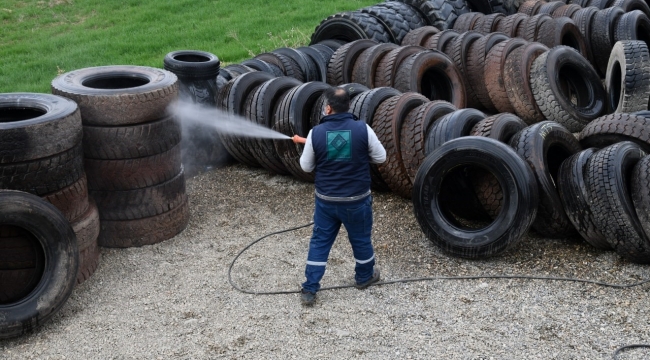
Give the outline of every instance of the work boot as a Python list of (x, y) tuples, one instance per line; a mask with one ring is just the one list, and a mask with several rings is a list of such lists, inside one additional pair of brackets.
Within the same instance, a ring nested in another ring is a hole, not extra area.
[(356, 288), (361, 290), (366, 288), (380, 280), (380, 272), (378, 268), (375, 268), (372, 276), (370, 279), (362, 283), (356, 283), (355, 286)]
[(315, 302), (316, 298), (316, 294), (305, 290), (301, 288), (301, 301), (304, 306), (312, 306)]

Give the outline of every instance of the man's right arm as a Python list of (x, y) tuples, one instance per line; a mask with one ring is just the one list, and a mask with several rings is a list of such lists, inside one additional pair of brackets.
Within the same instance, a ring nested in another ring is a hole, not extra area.
[(385, 149), (374, 132), (371, 127), (366, 124), (368, 132), (368, 146), (369, 152), (370, 162), (374, 164), (378, 164), (383, 163), (386, 159), (386, 153)]

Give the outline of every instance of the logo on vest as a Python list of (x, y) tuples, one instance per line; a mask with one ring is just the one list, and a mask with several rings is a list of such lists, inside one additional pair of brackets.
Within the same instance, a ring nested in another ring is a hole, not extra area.
[(351, 158), (351, 130), (345, 130), (343, 131), (329, 131), (326, 133), (327, 137), (327, 159), (337, 161), (349, 161)]

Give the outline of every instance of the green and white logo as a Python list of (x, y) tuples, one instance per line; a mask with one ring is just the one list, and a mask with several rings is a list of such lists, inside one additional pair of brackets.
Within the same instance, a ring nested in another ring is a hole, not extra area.
[(327, 159), (337, 161), (350, 161), (351, 157), (351, 130), (344, 130), (342, 131), (329, 131), (326, 133), (327, 137)]

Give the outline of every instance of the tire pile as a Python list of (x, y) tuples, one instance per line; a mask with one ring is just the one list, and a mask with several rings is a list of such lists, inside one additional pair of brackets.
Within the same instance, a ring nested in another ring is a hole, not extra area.
[(185, 228), (189, 220), (189, 212), (179, 146), (181, 135), (178, 122), (166, 113), (166, 108), (178, 95), (177, 77), (171, 72), (154, 68), (134, 66), (106, 66), (76, 70), (61, 75), (52, 81), (52, 93), (69, 98), (79, 105), (84, 134), (84, 154), (90, 195), (98, 205), (101, 228), (98, 241), (101, 247), (127, 247), (153, 244), (171, 238)]

